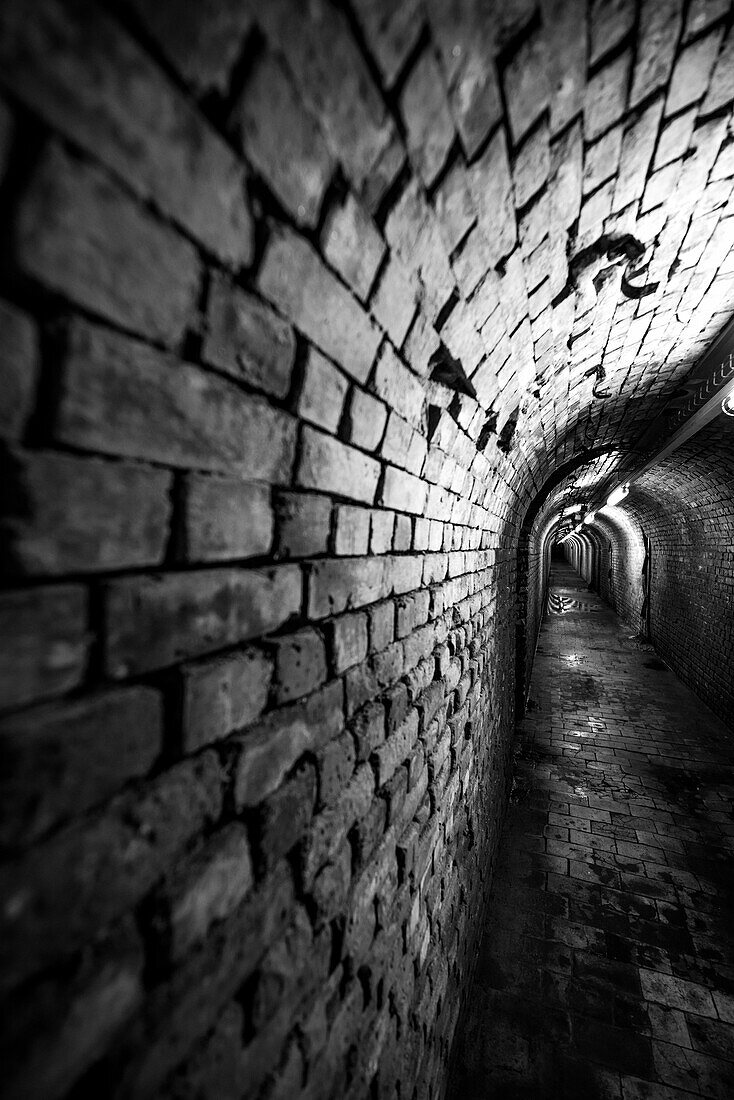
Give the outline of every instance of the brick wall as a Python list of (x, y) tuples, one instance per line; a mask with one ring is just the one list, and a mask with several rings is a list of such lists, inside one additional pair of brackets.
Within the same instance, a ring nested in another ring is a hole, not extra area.
[(601, 540), (600, 590), (623, 621), (639, 632), (645, 627), (643, 619), (645, 551), (643, 533), (638, 523), (628, 514), (628, 510), (623, 507), (597, 517)]
[(517, 615), (518, 619), (518, 668), (516, 672), (517, 687), (516, 706), (518, 714), (523, 712), (529, 691), (536, 647), (546, 608), (554, 531), (557, 525), (555, 521), (547, 522), (546, 510), (542, 509), (525, 540), (521, 534), (519, 542), (519, 560), (523, 563), (526, 581), (518, 595)]
[[(618, 463), (730, 314), (733, 165), (727, 127), (734, 96), (728, 14), (715, 5), (675, 5), (661, 28), (657, 6), (524, 2), (493, 5), (376, 2), (64, 0), (6, 1), (0, 12), (0, 158), (3, 439), (2, 660), (2, 961), (8, 1097), (352, 1097), (439, 1097), (461, 996), (475, 953), (505, 793), (514, 710), (518, 593), (532, 638), (540, 612), (541, 542), (526, 574), (518, 570), (518, 540), (531, 506), (556, 471), (605, 451)], [(622, 279), (650, 281), (645, 293), (624, 291)]]
[[(394, 182), (407, 171), (402, 137), (373, 84), (351, 21), (334, 13), (320, 31), (292, 6), (293, 27), (267, 5), (256, 16), (243, 5), (120, 5), (116, 16), (100, 6), (43, 1), (32, 20), (12, 1), (2, 14), (3, 156), (8, 258), (3, 273), (3, 476), (2, 709), (2, 979), (6, 1096), (338, 1097), (440, 1095), (462, 988), (473, 960), (505, 796), (513, 708), (515, 556), (510, 547), (518, 508), (516, 454), (485, 437), (486, 406), (428, 374), (454, 283), (443, 246), (415, 254), (415, 233), (430, 208), (414, 182), (397, 202)], [(434, 76), (427, 58), (402, 96), (410, 119)], [(417, 164), (430, 185), (439, 149), (428, 143)]]
[(676, 673), (724, 720), (734, 725), (734, 491), (734, 422), (721, 414), (692, 440), (633, 484), (623, 505), (600, 513), (586, 538), (586, 553), (580, 551), (580, 540), (565, 543), (567, 556), (588, 580), (597, 569), (600, 575), (599, 589), (627, 625), (642, 633), (645, 629), (643, 573), (646, 567), (644, 535), (650, 539), (650, 635), (655, 647)]
[(721, 717), (734, 727), (734, 421), (721, 415), (713, 423), (641, 481), (630, 510), (651, 539), (651, 582), (650, 607), (652, 639), (659, 653), (679, 675)]

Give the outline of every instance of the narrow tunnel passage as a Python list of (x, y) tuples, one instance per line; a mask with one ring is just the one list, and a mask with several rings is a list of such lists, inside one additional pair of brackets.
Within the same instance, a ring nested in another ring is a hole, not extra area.
[(568, 563), (553, 557), (548, 612), (541, 631), (526, 717), (519, 727), (513, 787), (478, 965), (457, 1039), (452, 1097), (608, 1100), (704, 1096), (723, 1099), (734, 1095), (734, 899), (729, 868), (733, 842), (730, 811), (734, 782), (734, 747), (725, 727), (617, 617)]
[[(643, 790), (671, 816), (704, 806), (690, 783), (675, 795), (661, 783), (685, 770), (645, 685), (668, 705), (674, 682), (623, 639), (642, 633), (673, 672), (730, 728), (734, 716), (734, 0), (35, 0), (3, 0), (0, 28), (0, 1093), (16, 1100), (445, 1100), (455, 1034), (488, 918), (490, 948), (503, 908), (487, 910), (510, 791), (516, 727), (535, 698), (520, 734), (528, 752), (512, 813), (539, 814), (529, 777), (568, 809), (584, 752), (591, 784), (615, 807), (634, 774), (616, 772), (622, 685), (640, 702), (633, 732), (660, 752), (632, 792), (649, 823)], [(597, 843), (596, 871), (679, 890), (644, 871), (694, 857), (700, 837), (643, 830), (652, 860), (624, 855), (612, 811), (580, 796), (573, 836), (535, 836), (536, 845)], [(624, 1038), (625, 1070), (644, 1081), (654, 1057), (636, 985), (602, 1010), (560, 1009), (571, 1036), (554, 1047), (583, 1065), (600, 1027)], [(515, 1027), (515, 1074), (500, 1087), (533, 1098), (556, 1082), (586, 1098), (614, 1084), (577, 1080), (552, 1058), (541, 1081), (543, 1037), (558, 1013), (544, 1010), (530, 1048)], [(574, 885), (576, 899), (531, 886), (584, 932), (581, 896), (628, 896), (570, 873), (585, 861), (547, 849), (521, 854), (517, 873)], [(640, 894), (639, 911), (588, 933), (572, 964), (640, 942), (666, 899)], [(552, 546), (561, 544), (625, 624), (624, 630), (576, 582), (558, 592), (542, 638)], [(707, 894), (688, 906), (705, 924), (672, 929), (666, 966), (704, 959), (713, 935)], [(684, 1025), (694, 1058), (723, 1055), (716, 1016), (671, 1017), (666, 1042)], [(538, 667), (587, 738), (548, 726), (549, 698), (530, 682), (539, 638)], [(700, 706), (685, 702), (692, 775), (700, 779)], [(706, 797), (724, 799), (726, 774), (706, 756)], [(641, 957), (606, 959), (608, 966), (655, 971), (654, 943)], [(512, 913), (518, 924), (536, 919), (523, 892)], [(541, 855), (569, 873), (532, 868)], [(588, 711), (614, 723), (592, 731)], [(692, 964), (680, 979), (707, 984)], [(531, 1054), (538, 1081), (519, 1072)], [(612, 649), (587, 648), (606, 634)]]

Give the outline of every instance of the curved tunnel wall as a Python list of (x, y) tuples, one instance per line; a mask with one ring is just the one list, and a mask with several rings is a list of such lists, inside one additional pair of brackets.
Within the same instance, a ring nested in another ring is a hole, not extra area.
[[(655, 19), (630, 19), (629, 4), (251, 2), (7, 0), (0, 8), (0, 162), (4, 249), (0, 266), (3, 476), (2, 681), (2, 906), (0, 941), (7, 1097), (274, 1099), (441, 1096), (452, 1034), (482, 921), (507, 785), (514, 715), (518, 540), (531, 504), (554, 473), (599, 447), (626, 452), (731, 314), (731, 296), (718, 291), (731, 249), (730, 35), (717, 5), (695, 15), (693, 48), (708, 57), (707, 81), (691, 83), (684, 27), (659, 61)], [(643, 250), (657, 292), (640, 300), (621, 288)], [(547, 536), (533, 548), (533, 592), (546, 573)], [(675, 307), (684, 293), (696, 300), (691, 325), (679, 322)], [(706, 210), (710, 238), (695, 236), (695, 204)], [(543, 596), (531, 605), (529, 637), (536, 636)], [(667, 129), (683, 110), (696, 126)]]
[[(658, 651), (680, 677), (724, 720), (734, 725), (734, 421), (722, 414), (689, 442), (634, 483), (622, 506), (601, 510), (588, 530), (565, 543), (567, 557), (578, 571), (601, 592), (624, 621), (643, 635), (648, 632)], [(644, 605), (649, 569), (649, 609)], [(649, 555), (644, 542), (649, 539)]]

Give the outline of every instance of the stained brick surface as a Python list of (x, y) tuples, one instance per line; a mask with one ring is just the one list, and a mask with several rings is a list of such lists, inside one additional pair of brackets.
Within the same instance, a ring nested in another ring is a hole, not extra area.
[[(729, 4), (646, 0), (636, 3), (300, 0), (106, 3), (8, 0), (0, 16), (0, 74), (2, 485), (0, 748), (3, 758), (2, 981), (4, 1086), (9, 1097), (350, 1098), (438, 1099), (486, 905), (507, 792), (515, 697), (522, 703), (542, 612), (549, 537), (558, 507), (629, 471), (643, 430), (696, 371), (701, 354), (731, 315), (734, 281), (732, 28)], [(653, 621), (668, 660), (700, 691), (706, 677), (686, 637), (724, 669), (709, 690), (731, 699), (731, 617), (698, 614), (700, 591), (714, 607), (731, 572), (728, 526), (712, 542), (687, 518), (694, 569), (683, 569), (672, 519), (695, 497), (708, 521), (732, 499), (724, 477), (706, 480), (722, 442), (702, 458), (687, 496), (650, 502), (671, 470), (657, 471), (636, 506), (671, 566), (654, 574)], [(621, 610), (639, 611), (636, 527), (607, 587)], [(700, 1023), (683, 1075), (701, 1072), (724, 1050), (722, 1029)], [(676, 585), (690, 595), (688, 616), (660, 615)], [(678, 1035), (677, 1015), (661, 1026), (659, 1060)], [(629, 1042), (629, 1072), (640, 1070), (647, 1047)], [(590, 1024), (578, 1041), (596, 1050), (602, 1039)]]

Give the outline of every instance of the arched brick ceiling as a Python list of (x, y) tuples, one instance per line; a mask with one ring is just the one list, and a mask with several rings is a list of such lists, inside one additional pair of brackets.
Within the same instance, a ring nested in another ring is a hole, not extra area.
[[(709, 547), (726, 542), (727, 536), (734, 546), (734, 419), (721, 415), (688, 441), (685, 445), (653, 467), (631, 486), (629, 494), (620, 506), (598, 511), (595, 519), (582, 533), (599, 529), (604, 535), (633, 528), (640, 538), (643, 531), (668, 529), (690, 546)], [(580, 495), (574, 482), (567, 486), (564, 481), (549, 497), (534, 528), (546, 534), (561, 514), (566, 498)]]
[[(359, 358), (360, 375), (373, 355), (371, 321), (343, 292), (346, 285), (387, 335), (386, 366), (398, 356), (413, 371), (411, 392), (379, 391), (433, 447), (448, 457), (445, 489), (457, 508), (489, 508), (488, 530), (515, 524), (556, 468), (600, 445), (618, 451), (621, 468), (646, 429), (732, 314), (734, 299), (734, 129), (734, 40), (730, 4), (715, 0), (517, 0), (493, 4), (476, 0), (293, 0), (148, 3), (122, 0), (116, 6), (168, 71), (244, 156), (260, 227), (270, 214), (313, 242), (341, 283), (324, 283), (341, 328), (318, 332), (326, 353)], [(323, 275), (310, 253), (290, 236), (280, 250), (277, 235), (255, 288), (279, 308), (286, 308), (271, 275), (296, 257), (316, 280)], [(14, 75), (23, 98), (63, 130), (69, 119), (52, 86), (29, 68)], [(263, 258), (262, 240), (251, 257), (231, 257), (221, 238), (227, 221), (220, 210), (204, 228), (206, 240), (239, 269), (245, 283)], [(165, 207), (158, 176), (135, 181), (138, 189)], [(286, 312), (298, 327), (316, 304), (288, 301)], [(121, 172), (118, 152), (102, 142), (100, 156)], [(191, 215), (184, 200), (175, 217), (191, 230)]]
[(723, 529), (729, 526), (734, 539), (734, 419), (721, 415), (682, 447), (650, 470), (633, 485), (624, 506), (625, 510), (643, 526), (664, 521), (694, 528), (710, 522)]
[[(340, 22), (325, 1), (272, 0), (252, 7), (251, 16), (288, 67), (308, 110), (321, 119), (326, 146), (339, 147), (346, 182), (369, 205), (396, 262), (395, 282), (409, 283), (421, 309), (423, 343), (429, 354), (439, 338), (470, 380), (481, 409), (494, 411), (498, 433), (519, 406), (514, 444), (520, 454), (508, 479), (524, 478), (530, 497), (558, 464), (582, 449), (605, 443), (627, 453), (732, 313), (734, 298), (734, 205), (730, 202), (734, 170), (734, 34), (728, 28), (730, 5), (702, 0), (659, 0), (582, 3), (574, 0), (488, 4), (469, 0), (353, 1)], [(475, 438), (483, 422), (469, 396), (458, 397)], [(212, 93), (227, 63), (192, 75)], [(288, 179), (274, 179), (280, 201), (289, 208)], [(302, 200), (290, 213), (308, 223)], [(156, 15), (144, 12), (154, 34)]]

